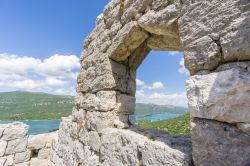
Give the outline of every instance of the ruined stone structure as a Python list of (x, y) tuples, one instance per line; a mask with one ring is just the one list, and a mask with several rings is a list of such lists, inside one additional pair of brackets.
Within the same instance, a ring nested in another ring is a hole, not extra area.
[[(96, 27), (84, 42), (84, 49), (81, 58), (81, 70), (77, 80), (77, 94), (75, 100), (75, 106), (71, 116), (63, 119), (60, 127), (58, 143), (53, 148), (53, 152), (50, 157), (49, 165), (64, 166), (95, 166), (99, 165), (110, 166), (162, 165), (181, 166), (193, 165), (198, 166), (250, 166), (250, 19), (250, 0), (112, 0), (105, 8), (103, 12), (96, 20)], [(131, 125), (128, 116), (134, 113), (136, 82), (136, 70), (151, 50), (184, 51), (185, 57), (185, 65), (191, 74), (190, 78), (187, 82), (187, 95), (192, 118), (192, 152), (189, 138), (183, 137), (174, 138), (160, 133), (144, 132)]]
[(0, 125), (0, 166), (47, 166), (48, 160), (53, 142), (57, 141), (57, 132), (47, 133), (49, 134), (43, 134), (32, 136), (27, 135), (28, 130), (28, 126), (22, 123), (14, 123), (12, 124)]

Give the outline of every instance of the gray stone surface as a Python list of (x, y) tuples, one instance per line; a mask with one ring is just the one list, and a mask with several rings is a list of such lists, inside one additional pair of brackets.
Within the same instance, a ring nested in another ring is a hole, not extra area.
[(0, 141), (0, 157), (4, 156), (7, 145), (7, 141), (1, 140)]
[(138, 20), (140, 26), (149, 32), (153, 34), (160, 35), (172, 36), (174, 37), (179, 36), (177, 21), (180, 15), (180, 3), (179, 1), (175, 1), (175, 3), (167, 6), (164, 9), (155, 11), (156, 10), (151, 10), (149, 11)]
[(28, 126), (22, 123), (17, 122), (15, 123), (9, 124), (4, 126), (4, 130), (3, 135), (1, 139), (4, 140), (13, 140), (18, 138), (22, 138), (26, 136), (28, 131)]
[(244, 133), (240, 130), (234, 125), (219, 122), (212, 120), (208, 120), (195, 118), (192, 123), (192, 134), (193, 156), (194, 164), (198, 166), (200, 165), (205, 166), (227, 166), (232, 165), (237, 166), (246, 166), (250, 164), (250, 137)]
[[(185, 153), (166, 144), (164, 142), (152, 141), (148, 138), (144, 136), (130, 130), (112, 129), (107, 129), (105, 132), (104, 130), (101, 139), (101, 160), (103, 161), (102, 165), (141, 165), (139, 164), (146, 165), (190, 165), (191, 160), (190, 151)], [(187, 148), (190, 145), (186, 145)]]
[(26, 152), (16, 153), (14, 156), (14, 162), (15, 164), (22, 163), (29, 161), (31, 157), (31, 151), (29, 150), (24, 151)]
[(112, 40), (112, 44), (108, 51), (110, 55), (110, 59), (111, 58), (117, 61), (122, 61), (126, 60), (129, 55), (146, 40), (148, 36), (148, 34), (143, 30), (139, 26), (136, 22), (133, 22), (126, 24), (118, 33), (114, 39)]
[(250, 123), (237, 123), (237, 127), (242, 131), (248, 134), (249, 136), (250, 134)]
[(28, 126), (22, 123), (18, 122), (19, 123), (13, 123), (9, 124), (1, 125), (0, 126), (3, 132), (3, 136), (0, 140), (0, 166), (30, 166), (41, 165), (47, 166), (47, 161), (52, 149), (52, 143), (53, 141), (58, 139), (58, 132), (43, 134), (32, 136), (28, 136), (27, 133)]
[(27, 148), (30, 149), (35, 149), (50, 148), (51, 146), (51, 144), (52, 140), (57, 138), (57, 132), (50, 132), (52, 133), (41, 134), (37, 135), (29, 136)]
[(4, 166), (4, 164), (6, 161), (6, 156), (2, 157), (0, 157), (0, 165), (3, 166)]
[(191, 112), (192, 117), (196, 117), (208, 119), (212, 119), (224, 122), (233, 123), (246, 122), (250, 122), (250, 110), (249, 112), (250, 104), (250, 63), (248, 62), (236, 63), (228, 64), (219, 68), (220, 71), (202, 75), (197, 75), (191, 76), (187, 83), (187, 92), (189, 108)]
[(25, 151), (27, 147), (28, 137), (24, 137), (24, 138), (15, 139), (15, 140), (8, 141), (8, 144), (6, 148), (5, 155), (15, 154), (16, 153), (23, 152)]
[(14, 163), (14, 155), (8, 155), (7, 157), (6, 155), (6, 160), (4, 164), (4, 166), (12, 166)]

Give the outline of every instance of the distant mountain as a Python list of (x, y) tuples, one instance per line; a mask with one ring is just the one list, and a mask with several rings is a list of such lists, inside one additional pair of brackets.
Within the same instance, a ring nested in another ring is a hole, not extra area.
[(38, 93), (18, 91), (13, 91), (15, 92), (1, 92), (0, 95), (0, 120), (4, 120), (9, 119), (13, 120), (34, 119), (58, 119), (62, 116), (66, 116), (70, 114), (72, 110), (74, 97), (72, 96), (53, 95), (44, 93)]
[[(13, 92), (0, 92), (0, 120), (22, 120), (31, 119), (35, 120), (48, 119), (60, 119), (61, 117), (70, 115), (73, 107), (73, 103), (74, 98), (73, 96), (59, 95), (55, 95), (43, 93), (38, 93), (19, 91), (15, 91)], [(161, 105), (148, 104), (136, 103), (135, 114), (145, 114), (143, 115), (160, 114), (168, 113), (175, 114), (182, 114), (188, 111), (186, 108), (166, 105), (159, 106)]]
[(136, 106), (135, 110), (135, 114), (143, 114), (147, 115), (156, 114), (166, 114), (164, 113), (171, 114), (182, 114), (187, 112), (188, 111), (187, 108), (183, 107), (174, 106), (168, 105), (161, 105), (149, 104), (137, 103)]

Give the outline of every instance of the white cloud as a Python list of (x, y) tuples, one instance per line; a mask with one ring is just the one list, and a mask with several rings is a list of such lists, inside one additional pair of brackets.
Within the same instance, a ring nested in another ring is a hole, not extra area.
[(150, 86), (148, 85), (143, 81), (139, 79), (136, 79), (136, 83), (137, 87), (141, 88), (142, 89), (147, 89), (151, 90), (160, 89), (164, 89), (165, 88), (163, 83), (160, 81), (155, 82), (151, 85)]
[(145, 82), (141, 80), (137, 79), (136, 80), (136, 85), (139, 86), (144, 86), (145, 84)]
[(136, 97), (141, 98), (145, 97), (144, 90), (140, 89), (142, 90), (137, 90), (136, 93)]
[(4, 89), (19, 90), (41, 91), (46, 92), (53, 92), (57, 89), (62, 89), (61, 92), (68, 92), (68, 88), (72, 91), (71, 87), (75, 84), (77, 73), (80, 67), (79, 60), (78, 56), (72, 55), (61, 55), (55, 54), (48, 58), (44, 59), (40, 59), (32, 57), (12, 55), (10, 54), (0, 54), (0, 88), (2, 92)]
[(187, 107), (187, 100), (186, 95), (183, 91), (183, 93), (154, 93), (149, 95), (145, 95), (143, 91), (143, 94), (139, 89), (136, 94), (136, 99), (137, 103), (158, 104), (156, 105), (169, 105), (180, 106)]
[(184, 58), (182, 58), (180, 62), (180, 66), (181, 66), (178, 70), (178, 72), (184, 74), (189, 75), (190, 73), (189, 72), (185, 67), (184, 62)]
[(164, 87), (163, 83), (161, 82), (155, 82), (151, 85), (153, 86), (149, 86), (148, 89), (163, 89)]
[(68, 82), (52, 77), (46, 77), (45, 82), (48, 86), (59, 86), (59, 87), (63, 86)]
[(168, 51), (168, 53), (167, 51), (168, 55), (172, 56), (176, 56), (182, 54), (183, 54), (183, 52), (175, 51)]
[(138, 79), (136, 80), (138, 89), (136, 92), (136, 99), (137, 103), (158, 104), (156, 105), (170, 105), (187, 107), (187, 100), (185, 92), (181, 93), (169, 93), (165, 92), (157, 93), (155, 92), (159, 89), (165, 89), (164, 85), (162, 82), (158, 81), (159, 82), (155, 82), (150, 86), (149, 86), (143, 81)]

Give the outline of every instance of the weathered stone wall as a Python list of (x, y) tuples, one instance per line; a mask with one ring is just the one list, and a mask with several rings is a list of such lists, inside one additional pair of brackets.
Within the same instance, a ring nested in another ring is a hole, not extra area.
[(250, 71), (249, 67), (250, 55), (250, 0), (245, 0), (112, 0), (105, 8), (103, 12), (96, 20), (96, 27), (84, 42), (84, 49), (81, 58), (81, 70), (77, 80), (77, 94), (75, 100), (75, 107), (70, 117), (63, 119), (60, 127), (58, 144), (53, 147), (53, 152), (48, 164), (61, 166), (98, 165), (191, 165), (190, 145), (187, 138), (176, 139), (166, 136), (156, 141), (150, 139), (132, 126), (128, 118), (134, 111), (136, 84), (136, 70), (150, 50), (173, 50), (184, 51), (185, 57), (185, 64), (192, 75), (187, 82), (187, 93), (192, 119), (192, 143), (193, 151), (192, 156), (194, 164), (198, 166), (249, 165), (250, 159), (249, 155), (250, 139), (249, 133), (250, 113)]
[(28, 126), (22, 123), (11, 123), (13, 124), (0, 125), (0, 166), (48, 166), (48, 158), (50, 154), (53, 140), (57, 141), (57, 132), (50, 133), (31, 136), (27, 135), (28, 130)]

